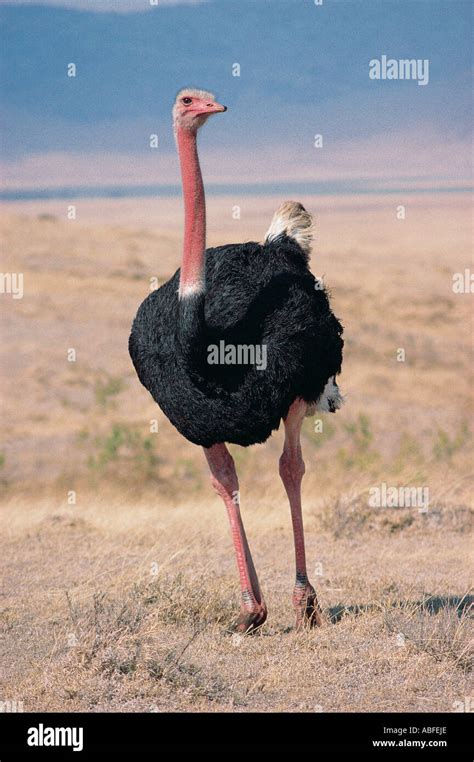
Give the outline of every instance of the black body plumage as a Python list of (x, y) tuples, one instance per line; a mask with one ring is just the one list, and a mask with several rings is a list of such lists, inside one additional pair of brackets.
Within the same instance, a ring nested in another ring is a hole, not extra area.
[[(191, 442), (207, 447), (224, 442), (246, 446), (265, 441), (278, 427), (295, 398), (302, 398), (309, 404), (317, 402), (328, 380), (340, 372), (342, 360), (342, 326), (330, 309), (328, 295), (309, 270), (306, 254), (295, 240), (285, 235), (272, 242), (228, 245), (206, 250), (205, 293), (178, 299), (180, 270), (161, 287), (149, 295), (140, 306), (133, 324), (129, 342), (130, 355), (140, 380), (178, 431)], [(259, 370), (255, 364), (209, 364), (209, 347), (222, 341), (228, 346), (266, 346), (266, 368)]]

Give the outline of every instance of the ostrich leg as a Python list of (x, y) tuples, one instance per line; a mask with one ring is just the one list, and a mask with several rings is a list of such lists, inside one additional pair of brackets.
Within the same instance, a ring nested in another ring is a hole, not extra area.
[(305, 624), (312, 626), (318, 626), (322, 624), (321, 611), (316, 597), (316, 593), (307, 576), (304, 536), (301, 500), (301, 484), (305, 469), (301, 451), (300, 436), (301, 429), (306, 410), (306, 402), (297, 399), (292, 405), (284, 422), (285, 428), (285, 439), (284, 448), (279, 463), (279, 472), (286, 490), (290, 505), (294, 537), (296, 569), (296, 580), (293, 595), (293, 604), (296, 614), (296, 627), (299, 628)]
[(239, 489), (238, 480), (233, 459), (225, 444), (216, 444), (209, 448), (203, 448), (211, 471), (211, 482), (215, 490), (222, 498), (226, 506), (230, 522), (240, 580), (241, 592), (241, 612), (235, 627), (235, 631), (244, 633), (253, 631), (265, 622), (267, 615), (266, 606), (261, 592), (246, 536), (240, 512)]

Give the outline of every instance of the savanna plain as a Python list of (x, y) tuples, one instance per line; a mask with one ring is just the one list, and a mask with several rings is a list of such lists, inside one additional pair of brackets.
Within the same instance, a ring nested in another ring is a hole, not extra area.
[[(472, 404), (471, 325), (469, 294), (453, 292), (453, 275), (470, 267), (469, 200), (459, 193), (301, 199), (317, 220), (312, 269), (331, 288), (333, 309), (345, 326), (345, 359), (340, 385), (348, 400), (336, 415), (318, 414), (305, 420), (302, 441), (306, 467), (303, 495), (309, 573), (325, 615), (320, 629), (294, 631), (291, 598), (294, 573), (290, 513), (277, 470), (283, 435), (280, 429), (266, 444), (247, 449), (231, 447), (239, 472), (243, 517), (269, 611), (268, 621), (256, 636), (240, 636), (227, 632), (239, 608), (238, 582), (225, 509), (211, 488), (202, 452), (179, 436), (138, 382), (127, 353), (130, 322), (149, 289), (166, 280), (179, 265), (182, 220), (180, 199), (77, 200), (77, 220), (67, 220), (68, 200), (3, 204), (2, 231), (3, 272), (24, 274), (24, 298), (2, 293), (2, 418), (1, 482), (0, 701), (22, 702), (25, 711), (286, 711), (295, 712), (374, 711), (464, 711), (474, 704), (470, 639)], [(280, 197), (213, 197), (208, 200), (209, 245), (242, 240), (261, 240)], [(427, 506), (376, 507), (370, 499), (371, 489), (383, 486), (420, 488), (430, 495)], [(396, 218), (399, 204), (406, 205), (405, 219)]]

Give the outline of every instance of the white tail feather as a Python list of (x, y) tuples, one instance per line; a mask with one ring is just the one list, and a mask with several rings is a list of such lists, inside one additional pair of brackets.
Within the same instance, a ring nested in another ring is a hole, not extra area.
[(265, 235), (265, 243), (273, 241), (283, 235), (293, 238), (308, 256), (310, 254), (313, 237), (314, 228), (311, 214), (298, 202), (290, 201), (286, 201), (280, 205), (273, 216), (270, 226)]

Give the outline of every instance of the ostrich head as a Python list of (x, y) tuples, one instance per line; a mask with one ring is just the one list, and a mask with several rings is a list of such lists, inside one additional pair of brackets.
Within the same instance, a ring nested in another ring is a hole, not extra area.
[(216, 113), (224, 112), (228, 109), (221, 104), (217, 103), (213, 94), (203, 90), (189, 88), (185, 88), (177, 94), (173, 110), (173, 118), (175, 130), (179, 129), (183, 129), (195, 132), (203, 125), (209, 116)]

